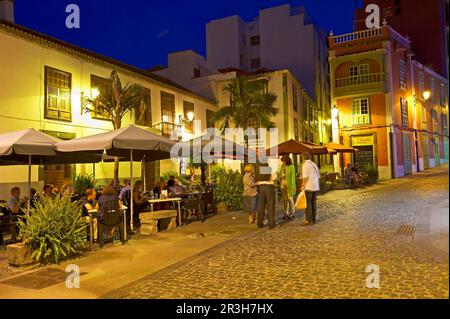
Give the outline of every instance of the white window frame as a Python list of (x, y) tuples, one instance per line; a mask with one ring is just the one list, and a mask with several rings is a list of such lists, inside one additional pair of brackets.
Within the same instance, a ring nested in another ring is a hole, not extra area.
[(400, 88), (404, 90), (406, 90), (407, 86), (407, 82), (406, 67), (406, 62), (402, 59), (400, 59), (399, 62), (399, 74)]
[[(370, 107), (369, 98), (360, 98), (358, 99), (353, 99), (352, 102), (352, 121), (353, 125), (364, 125), (369, 124), (371, 123), (370, 114)], [(363, 110), (364, 107), (367, 110)]]

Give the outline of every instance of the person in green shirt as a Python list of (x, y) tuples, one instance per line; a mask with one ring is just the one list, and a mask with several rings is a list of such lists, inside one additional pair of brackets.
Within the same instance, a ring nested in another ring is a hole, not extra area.
[(282, 195), (284, 203), (285, 215), (282, 217), (285, 219), (290, 219), (295, 217), (295, 210), (294, 197), (297, 193), (296, 178), (296, 173), (295, 168), (290, 157), (286, 155), (281, 158), (282, 163), (281, 172), (281, 187)]

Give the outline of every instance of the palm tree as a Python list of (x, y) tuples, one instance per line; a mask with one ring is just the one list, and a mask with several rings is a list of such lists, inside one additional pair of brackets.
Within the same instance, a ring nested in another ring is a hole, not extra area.
[(256, 79), (245, 77), (234, 79), (224, 88), (224, 92), (230, 94), (230, 105), (220, 108), (211, 118), (211, 122), (221, 122), (220, 130), (222, 133), (233, 124), (234, 126), (245, 130), (251, 126), (250, 121), (255, 119), (261, 128), (272, 128), (276, 125), (271, 119), (278, 114), (278, 109), (274, 105), (277, 98), (276, 94), (267, 91), (267, 80)]
[[(123, 87), (116, 70), (113, 70), (110, 77), (110, 85), (106, 85), (99, 94), (98, 96), (93, 99), (85, 97), (82, 104), (83, 112), (93, 114), (102, 117), (100, 118), (111, 122), (114, 130), (121, 128), (124, 117), (130, 112), (135, 113), (135, 119), (138, 120), (142, 118), (150, 105), (149, 101), (151, 97), (146, 93), (146, 89), (139, 85), (135, 84), (127, 84)], [(116, 184), (119, 179), (119, 160), (116, 156), (115, 160), (114, 173), (114, 180)]]

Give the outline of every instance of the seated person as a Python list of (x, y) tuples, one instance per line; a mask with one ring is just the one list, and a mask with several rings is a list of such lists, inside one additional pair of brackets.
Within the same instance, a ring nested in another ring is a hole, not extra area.
[(166, 189), (167, 186), (165, 181), (163, 177), (160, 177), (158, 181), (157, 181), (153, 190), (153, 192), (156, 198), (159, 198), (162, 190)]
[(61, 195), (64, 196), (69, 196), (73, 194), (74, 192), (74, 190), (69, 179), (65, 178), (63, 183), (61, 187)]
[(19, 187), (13, 187), (10, 192), (11, 196), (9, 200), (8, 201), (7, 206), (11, 214), (16, 215), (21, 213), (21, 206), (23, 206), (28, 200), (27, 198), (21, 199), (23, 200), (20, 199), (21, 191)]
[(83, 216), (87, 216), (89, 211), (95, 209), (96, 206), (95, 205), (96, 195), (97, 197), (96, 191), (93, 189), (87, 189), (84, 194), (84, 195), (80, 200), (83, 210)]
[(134, 220), (138, 221), (139, 219), (139, 214), (142, 212), (146, 211), (149, 205), (148, 200), (150, 199), (143, 195), (143, 182), (139, 180), (135, 184), (133, 190), (133, 203), (134, 213), (133, 211)]
[(352, 182), (353, 185), (358, 186), (361, 184), (362, 180), (361, 176), (358, 169), (355, 167), (353, 167), (352, 170), (352, 174), (351, 178)]
[(184, 188), (181, 184), (179, 180), (180, 179), (175, 179), (175, 186), (176, 194), (180, 194), (184, 193), (185, 189)]
[(352, 175), (353, 171), (352, 170), (352, 165), (348, 163), (344, 173), (344, 180), (346, 184), (351, 184), (352, 182)]
[[(102, 218), (101, 214), (104, 207), (114, 207), (116, 202), (120, 205), (118, 201), (118, 196), (116, 195), (116, 191), (114, 187), (113, 186), (109, 186), (105, 188), (104, 188), (102, 192), (102, 194), (98, 200), (96, 207), (96, 208), (99, 212), (99, 218)], [(114, 228), (109, 229), (111, 230), (105, 230), (104, 234), (106, 238), (111, 238), (114, 234)]]
[(176, 184), (175, 180), (169, 180), (167, 184), (167, 189), (169, 198), (170, 197), (175, 196), (177, 193)]
[(36, 197), (38, 197), (38, 201), (42, 204), (43, 204), (43, 198), (49, 198), (54, 199), (55, 197), (54, 193), (53, 192), (53, 185), (49, 184), (46, 184), (43, 189), (43, 192)]
[(121, 188), (119, 195), (119, 199), (122, 203), (123, 202), (125, 193), (128, 191), (131, 191), (131, 184), (130, 180), (126, 179), (124, 181), (124, 187)]

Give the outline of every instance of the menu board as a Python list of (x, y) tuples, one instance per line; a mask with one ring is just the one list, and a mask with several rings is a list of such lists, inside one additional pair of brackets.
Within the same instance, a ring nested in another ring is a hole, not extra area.
[(368, 146), (368, 145), (364, 146), (359, 146), (357, 147), (359, 151), (355, 153), (354, 157), (356, 166), (359, 167), (371, 166), (374, 165), (374, 158), (373, 145)]

